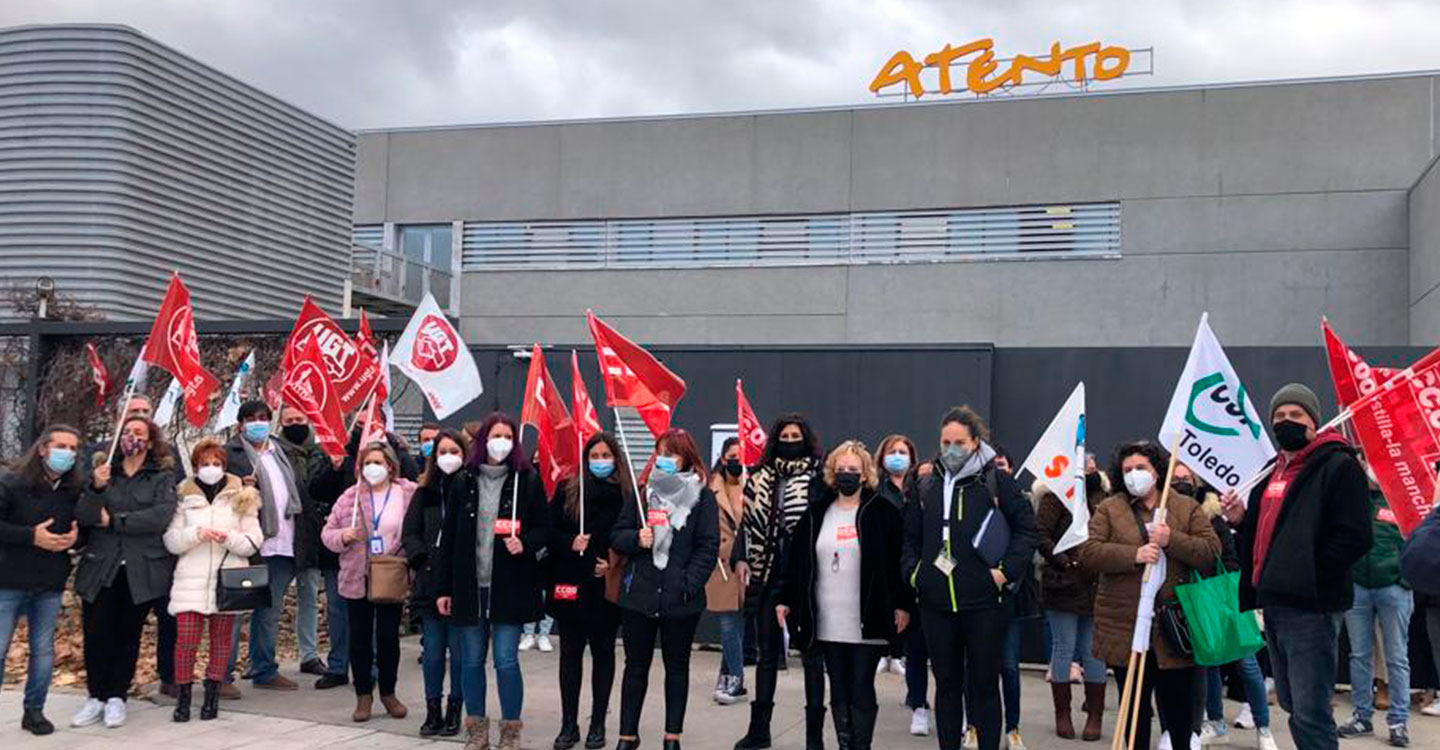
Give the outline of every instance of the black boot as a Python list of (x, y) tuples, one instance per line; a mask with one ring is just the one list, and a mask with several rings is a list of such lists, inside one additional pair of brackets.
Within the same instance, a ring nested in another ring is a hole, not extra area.
[(54, 725), (44, 715), (41, 708), (25, 708), (23, 714), (21, 725), (22, 729), (39, 737), (54, 733)]
[(622, 739), (618, 740), (615, 750), (636, 750), (640, 747), (640, 743), (639, 739)]
[(192, 683), (181, 684), (176, 686), (176, 704), (172, 716), (173, 721), (179, 723), (189, 722), (191, 715)]
[(444, 727), (444, 717), (442, 711), (442, 700), (438, 698), (431, 699), (426, 698), (426, 716), (419, 730), (419, 736), (424, 737), (432, 737), (438, 735)]
[(862, 709), (853, 707), (850, 709), (852, 730), (852, 739), (851, 750), (871, 750), (878, 712), (878, 708)]
[(734, 746), (734, 750), (764, 750), (771, 747), (771, 735), (770, 731), (771, 719), (774, 707), (773, 703), (757, 701), (752, 703), (750, 723), (747, 733)]
[(853, 746), (852, 740), (853, 732), (851, 717), (851, 710), (848, 706), (832, 704), (831, 712), (839, 750), (852, 750)]
[(463, 717), (463, 700), (452, 695), (448, 699), (440, 736), (449, 737), (458, 736), (461, 729)]
[(200, 715), (200, 720), (209, 721), (217, 718), (219, 705), (221, 698), (220, 694), (221, 682), (206, 679), (203, 683), (203, 700)]
[(680, 740), (677, 738), (666, 738), (663, 742), (662, 750), (681, 750)]
[(806, 707), (806, 750), (824, 750), (824, 726), (826, 711), (825, 707), (813, 708)]
[(562, 725), (560, 730), (553, 743), (554, 750), (570, 750), (578, 744), (580, 740), (580, 735), (577, 721), (566, 719), (562, 719)]
[(606, 743), (605, 716), (603, 713), (597, 716), (592, 715), (589, 728), (585, 740), (585, 748), (588, 750), (597, 750), (605, 747)]

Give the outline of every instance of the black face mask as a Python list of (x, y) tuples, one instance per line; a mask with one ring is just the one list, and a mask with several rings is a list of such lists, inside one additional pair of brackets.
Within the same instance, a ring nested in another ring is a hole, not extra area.
[(1183, 480), (1172, 482), (1172, 489), (1179, 494), (1194, 498), (1196, 489), (1195, 485), (1191, 482)]
[(1087, 474), (1085, 482), (1087, 494), (1101, 491), (1103, 489), (1101, 477), (1098, 472)]
[(799, 441), (788, 442), (782, 441), (778, 443), (775, 454), (779, 458), (785, 460), (794, 460), (802, 458), (806, 456), (805, 444), (803, 440)]
[(741, 476), (744, 470), (744, 467), (738, 459), (730, 459), (725, 462), (724, 470), (730, 477), (737, 478)]
[(1295, 452), (1301, 450), (1310, 443), (1310, 439), (1307, 435), (1308, 428), (1303, 424), (1289, 420), (1284, 420), (1271, 425), (1278, 444), (1282, 449), (1288, 452)]
[(856, 472), (843, 472), (835, 474), (834, 482), (836, 490), (842, 495), (848, 496), (853, 495), (859, 491), (861, 486), (861, 474)]
[(298, 445), (302, 444), (308, 439), (310, 432), (310, 427), (306, 424), (293, 424), (283, 426), (281, 430), (281, 434), (288, 442)]

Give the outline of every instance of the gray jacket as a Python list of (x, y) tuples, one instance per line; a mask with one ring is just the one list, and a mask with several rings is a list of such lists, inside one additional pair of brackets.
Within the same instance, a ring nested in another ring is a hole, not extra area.
[[(93, 602), (101, 590), (113, 584), (118, 574), (125, 573), (133, 602), (137, 604), (169, 595), (176, 559), (165, 547), (162, 537), (174, 515), (177, 504), (177, 475), (172, 468), (161, 466), (153, 457), (133, 476), (126, 476), (117, 455), (110, 484), (99, 491), (91, 485), (86, 488), (75, 508), (76, 521), (88, 530), (88, 540), (81, 556), (74, 588), (85, 602)], [(111, 517), (108, 526), (100, 527), (102, 507)]]

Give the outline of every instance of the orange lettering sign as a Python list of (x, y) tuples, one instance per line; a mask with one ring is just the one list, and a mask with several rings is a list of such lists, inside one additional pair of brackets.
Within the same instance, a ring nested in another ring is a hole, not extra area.
[[(1131, 53), (1127, 48), (1095, 42), (1065, 49), (1058, 42), (1052, 43), (1048, 57), (1017, 55), (1001, 70), (1002, 62), (995, 59), (992, 38), (983, 38), (958, 47), (950, 44), (918, 61), (906, 50), (897, 51), (881, 68), (868, 87), (874, 94), (892, 85), (904, 83), (910, 95), (918, 99), (927, 93), (949, 94), (954, 92), (950, 67), (970, 56), (966, 66), (964, 87), (959, 90), (983, 94), (1002, 88), (1021, 85), (1027, 72), (1050, 78), (1057, 78), (1064, 73), (1066, 63), (1071, 63), (1071, 76), (1076, 82), (1112, 80), (1123, 75), (1130, 65)], [(928, 66), (938, 70), (938, 88), (927, 91), (920, 74)]]

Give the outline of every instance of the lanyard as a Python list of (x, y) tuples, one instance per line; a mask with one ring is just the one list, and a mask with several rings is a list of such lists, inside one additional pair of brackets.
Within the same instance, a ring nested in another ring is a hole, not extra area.
[(373, 490), (370, 491), (370, 496), (372, 503), (372, 525), (371, 530), (372, 534), (378, 534), (380, 521), (390, 501), (393, 484), (387, 487), (387, 489), (384, 500), (378, 511), (375, 511), (375, 505), (373, 501)]
[[(957, 501), (954, 497), (956, 488), (960, 483), (961, 479), (957, 476), (947, 473), (943, 480), (943, 490), (944, 496), (942, 504), (942, 542), (945, 549), (949, 549), (951, 534), (951, 527), (950, 523), (952, 508)], [(958, 501), (963, 503), (963, 487)], [(963, 505), (960, 510), (960, 518), (963, 518)]]

